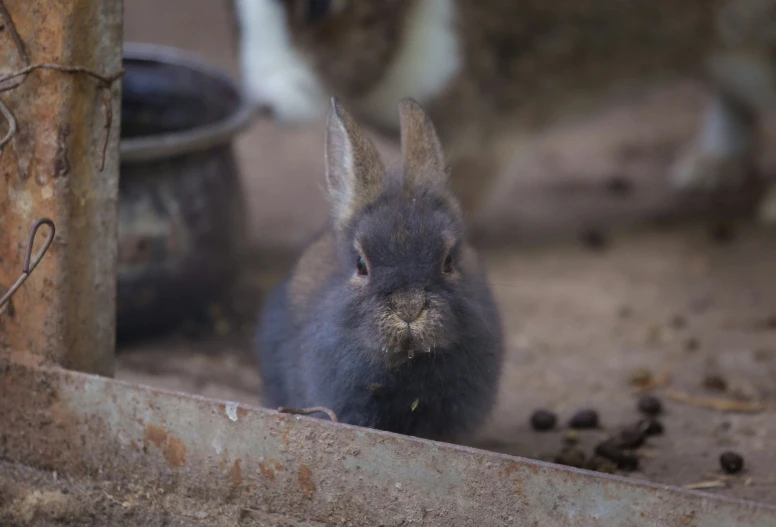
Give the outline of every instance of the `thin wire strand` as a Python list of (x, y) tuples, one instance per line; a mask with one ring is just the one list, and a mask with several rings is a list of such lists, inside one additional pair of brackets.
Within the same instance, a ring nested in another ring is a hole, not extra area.
[(16, 132), (17, 128), (17, 124), (15, 119), (13, 115), (4, 103), (0, 100), (0, 112), (8, 123), (8, 131), (6, 135), (0, 140), (0, 151), (1, 153), (6, 144), (8, 144)]
[(299, 415), (309, 415), (317, 413), (323, 413), (327, 414), (332, 422), (338, 422), (337, 416), (334, 411), (330, 409), (325, 407), (297, 408), (292, 408), (280, 407), (276, 410), (280, 413), (283, 413)]
[(0, 15), (3, 17), (10, 32), (18, 53), (24, 64), (29, 64), (29, 60), (25, 48), (24, 44), (6, 7), (3, 0), (0, 0)]
[[(57, 64), (47, 63), (39, 63), (30, 65), (20, 70), (0, 76), (0, 84), (16, 78), (25, 76), (33, 71), (41, 69), (52, 70), (73, 74), (80, 73), (91, 77), (99, 81), (105, 85), (109, 85), (122, 76), (126, 72), (123, 68), (111, 75), (102, 75), (90, 69), (80, 66), (65, 66)], [(0, 92), (9, 90), (18, 85), (18, 84), (0, 88)]]
[[(90, 69), (79, 66), (65, 66), (47, 63), (40, 63), (27, 66), (21, 70), (0, 76), (0, 93), (11, 90), (19, 86), (28, 78), (28, 74), (39, 69), (45, 69), (58, 71), (71, 74), (84, 74), (97, 80), (104, 91), (102, 99), (104, 122), (103, 127), (104, 131), (99, 164), (99, 172), (104, 171), (107, 149), (110, 138), (110, 131), (112, 124), (112, 100), (111, 87), (114, 82), (123, 76), (125, 69), (121, 69), (117, 72), (108, 76), (99, 74)], [(7, 106), (0, 102), (0, 111), (9, 123), (9, 130), (5, 137), (0, 141), (0, 150), (11, 140), (17, 129), (16, 121)], [(2, 84), (13, 79), (19, 79), (14, 82), (4, 86)]]

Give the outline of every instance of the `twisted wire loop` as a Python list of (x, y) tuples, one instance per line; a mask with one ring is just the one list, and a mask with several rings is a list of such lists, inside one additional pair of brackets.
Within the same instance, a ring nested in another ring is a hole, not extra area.
[[(40, 262), (53, 242), (55, 234), (55, 224), (51, 219), (43, 218), (36, 221), (31, 228), (27, 242), (26, 251), (21, 274), (14, 284), (10, 288), (0, 299), (0, 313), (2, 313), (5, 306), (11, 298), (21, 287)], [(32, 250), (37, 233), (41, 226), (45, 225), (49, 227), (49, 233), (43, 245), (33, 258), (32, 255)]]

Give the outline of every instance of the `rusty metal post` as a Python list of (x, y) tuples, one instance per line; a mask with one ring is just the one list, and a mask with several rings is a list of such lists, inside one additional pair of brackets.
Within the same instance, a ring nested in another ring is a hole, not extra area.
[[(114, 371), (115, 305), (117, 242), (118, 154), (120, 99), (120, 82), (100, 81), (121, 69), (123, 0), (0, 0), (0, 78), (31, 66), (28, 74), (0, 82), (0, 102), (12, 115), (17, 131), (0, 150), (0, 294), (14, 283), (21, 271), (29, 228), (40, 218), (51, 218), (56, 225), (56, 238), (39, 266), (0, 314), (0, 348), (31, 364), (56, 364), (73, 369), (110, 376)], [(0, 116), (0, 140), (9, 132), (9, 119)], [(46, 235), (42, 232), (33, 250), (37, 250)], [(34, 69), (43, 62), (52, 66)]]

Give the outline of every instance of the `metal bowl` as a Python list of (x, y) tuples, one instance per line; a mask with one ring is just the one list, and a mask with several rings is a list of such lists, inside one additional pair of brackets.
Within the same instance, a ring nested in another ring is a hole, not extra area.
[(236, 252), (242, 240), (244, 209), (233, 145), (236, 135), (251, 122), (251, 105), (227, 74), (192, 56), (171, 48), (142, 44), (125, 44), (121, 126), (117, 290), (117, 331), (120, 338), (168, 329), (193, 316), (229, 286), (236, 267)]

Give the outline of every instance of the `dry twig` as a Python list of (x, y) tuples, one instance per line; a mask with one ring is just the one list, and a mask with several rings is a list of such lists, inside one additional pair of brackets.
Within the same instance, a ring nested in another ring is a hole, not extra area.
[(647, 379), (636, 383), (633, 389), (634, 393), (643, 393), (649, 391), (654, 390), (668, 386), (671, 382), (672, 376), (671, 372), (672, 370), (672, 364), (667, 364), (656, 376), (651, 376)]
[(723, 488), (728, 486), (727, 482), (719, 479), (710, 480), (693, 483), (684, 485), (683, 488), (690, 490), (699, 490), (717, 488)]
[(672, 389), (668, 389), (665, 394), (668, 398), (675, 401), (693, 406), (724, 412), (758, 413), (768, 409), (768, 404), (761, 402), (751, 402), (720, 398), (702, 397), (698, 397)]

